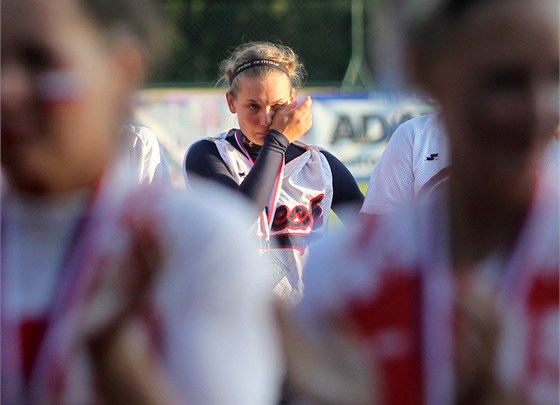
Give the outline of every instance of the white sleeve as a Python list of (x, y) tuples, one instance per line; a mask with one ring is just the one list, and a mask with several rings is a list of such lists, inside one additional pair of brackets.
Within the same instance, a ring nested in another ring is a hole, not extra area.
[(149, 128), (140, 124), (130, 124), (126, 129), (131, 144), (129, 152), (130, 159), (137, 171), (139, 182), (144, 184), (157, 183), (167, 185), (171, 185), (171, 179), (168, 164), (163, 150), (155, 133)]
[(225, 199), (223, 195), (205, 193), (203, 201), (196, 201), (197, 196), (191, 196), (170, 212), (178, 213), (171, 221), (177, 232), (165, 242), (171, 263), (162, 280), (157, 298), (163, 319), (164, 356), (172, 377), (188, 404), (205, 405), (241, 404), (246, 405), (264, 405), (277, 403), (281, 377), (281, 360), (271, 304), (272, 295), (268, 278), (256, 265), (256, 247), (249, 235), (244, 209), (229, 198)]
[(376, 165), (373, 170), (361, 212), (371, 214), (384, 215), (398, 207), (404, 206), (413, 199), (414, 195), (413, 147), (415, 134), (413, 125), (409, 120), (400, 125), (395, 131)]

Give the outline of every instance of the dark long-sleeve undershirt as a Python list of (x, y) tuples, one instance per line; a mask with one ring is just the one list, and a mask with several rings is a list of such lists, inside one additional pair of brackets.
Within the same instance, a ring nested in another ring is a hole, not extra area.
[[(290, 143), (284, 135), (277, 131), (271, 130), (266, 137), (262, 147), (245, 145), (250, 151), (252, 155), (259, 153), (251, 170), (245, 174), (244, 179), (241, 184), (237, 183), (226, 163), (222, 159), (216, 145), (211, 140), (200, 140), (192, 145), (185, 160), (185, 170), (190, 175), (195, 175), (214, 181), (243, 195), (253, 202), (259, 214), (266, 207), (283, 157), (287, 163), (304, 153), (306, 149)], [(321, 150), (330, 166), (333, 179), (333, 197), (332, 208), (343, 222), (350, 216), (358, 215), (364, 197), (351, 173), (337, 158), (328, 152)], [(237, 149), (241, 151), (234, 137), (234, 130), (225, 138)]]

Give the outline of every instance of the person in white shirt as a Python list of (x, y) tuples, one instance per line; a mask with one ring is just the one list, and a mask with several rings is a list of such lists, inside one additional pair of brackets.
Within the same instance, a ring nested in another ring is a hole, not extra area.
[(371, 175), (365, 199), (360, 211), (360, 214), (383, 215), (410, 204), (419, 196), (428, 194), (434, 187), (448, 178), (449, 167), (450, 163), (448, 145), (448, 140), (437, 113), (431, 113), (423, 116), (416, 117), (404, 122), (395, 130)]
[[(288, 356), (288, 378), (301, 394), (321, 404), (342, 403), (421, 404), (556, 404), (560, 393), (559, 331), (560, 207), (560, 187), (557, 176), (550, 175), (559, 150), (553, 135), (559, 121), (559, 41), (558, 2), (549, 0), (440, 0), (410, 3), (417, 7), (408, 25), (412, 77), (419, 86), (437, 101), (450, 155), (449, 180), (438, 185), (426, 197), (370, 221), (364, 218), (356, 225), (332, 235), (311, 250), (305, 278), (306, 291), (292, 318), (281, 316)], [(362, 359), (349, 365), (347, 359)]]
[[(275, 404), (281, 379), (274, 327), (270, 314), (270, 279), (255, 266), (255, 247), (245, 235), (249, 207), (232, 197), (211, 189), (199, 196), (188, 195), (158, 184), (142, 185), (119, 153), (122, 125), (128, 117), (131, 95), (138, 87), (148, 59), (139, 58), (138, 49), (144, 47), (151, 60), (160, 62), (158, 41), (163, 40), (154, 1), (7, 0), (2, 3), (1, 113), (2, 117), (1, 292), (2, 351), (1, 394), (3, 404), (193, 404)], [(228, 208), (220, 203), (227, 198)]]
[(122, 130), (123, 136), (123, 147), (126, 158), (130, 159), (136, 170), (138, 181), (142, 184), (160, 183), (168, 185), (172, 185), (168, 162), (163, 148), (155, 132), (149, 127), (136, 120), (131, 118), (126, 124)]

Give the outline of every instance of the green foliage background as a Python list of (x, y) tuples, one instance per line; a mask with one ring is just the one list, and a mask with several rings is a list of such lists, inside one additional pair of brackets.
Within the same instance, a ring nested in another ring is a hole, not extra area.
[(338, 86), (344, 77), (351, 55), (351, 0), (167, 0), (163, 0), (170, 23), (169, 27), (172, 47), (171, 57), (168, 63), (153, 80), (160, 85), (196, 87), (213, 86), (217, 79), (219, 62), (228, 56), (229, 52), (242, 42), (266, 40), (290, 46), (300, 55), (308, 73), (307, 86)]

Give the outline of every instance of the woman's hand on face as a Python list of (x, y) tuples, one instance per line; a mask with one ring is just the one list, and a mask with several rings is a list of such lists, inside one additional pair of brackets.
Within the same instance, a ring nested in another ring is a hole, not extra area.
[(270, 128), (278, 131), (285, 135), (291, 143), (303, 136), (312, 126), (312, 117), (311, 108), (312, 100), (308, 95), (303, 103), (298, 106), (295, 101), (277, 110), (271, 123)]

